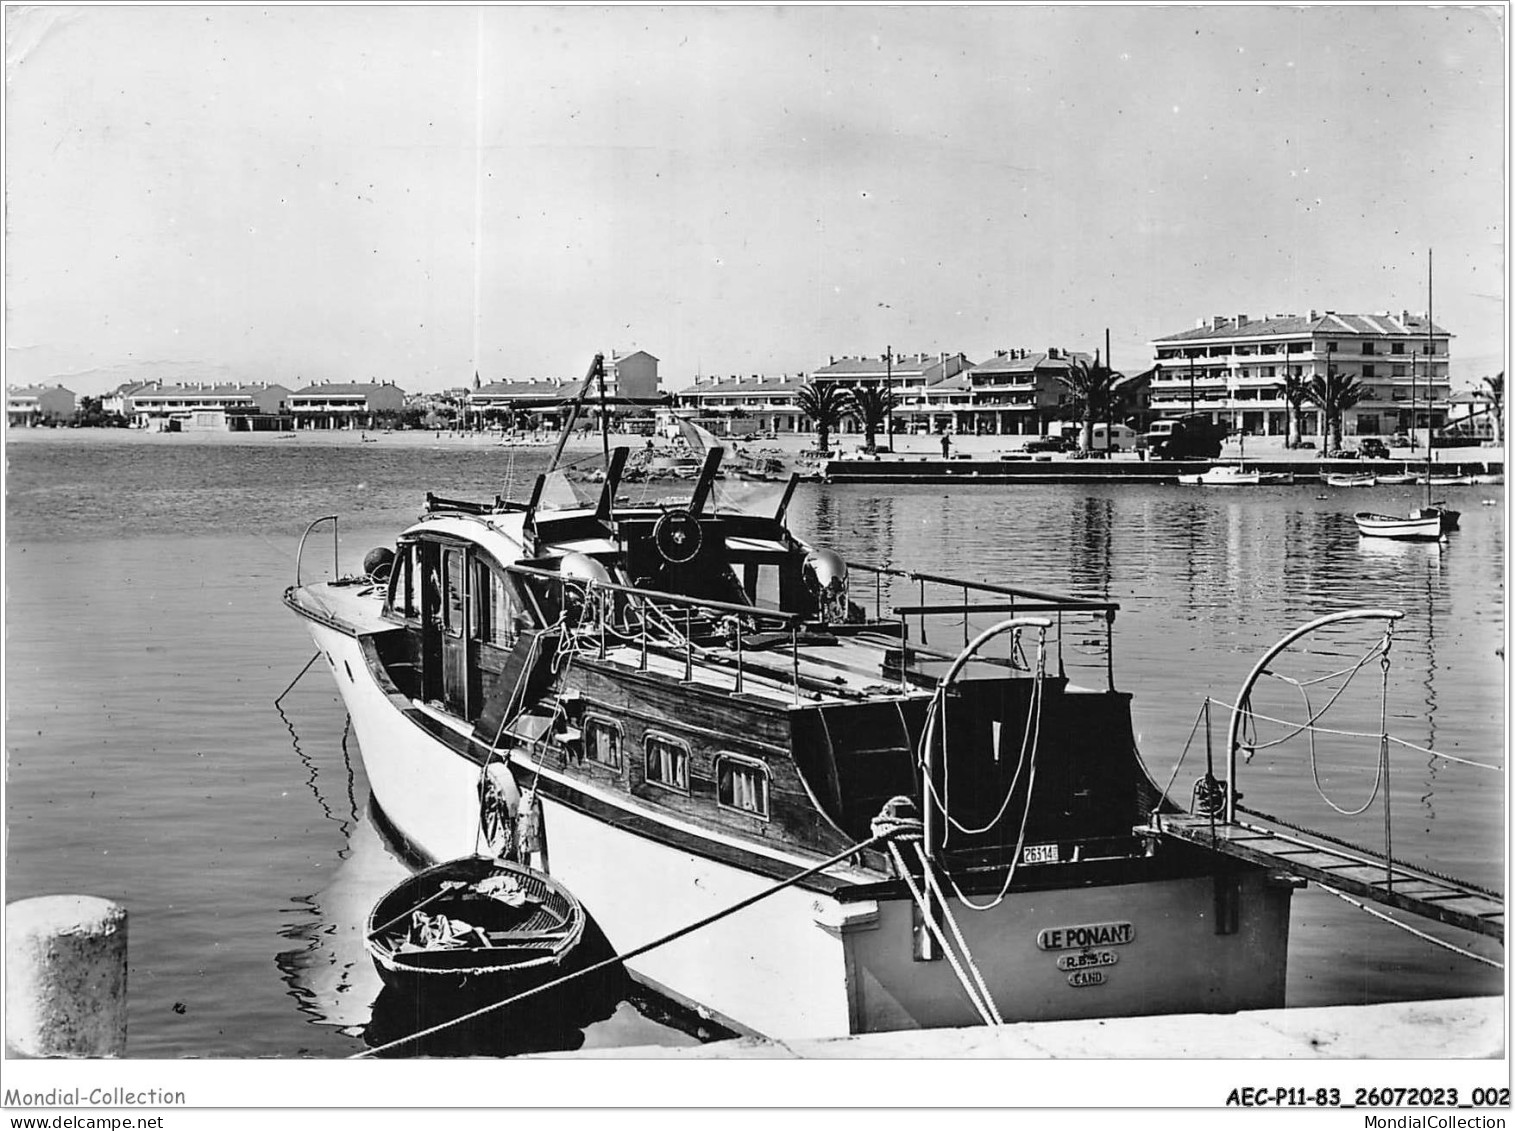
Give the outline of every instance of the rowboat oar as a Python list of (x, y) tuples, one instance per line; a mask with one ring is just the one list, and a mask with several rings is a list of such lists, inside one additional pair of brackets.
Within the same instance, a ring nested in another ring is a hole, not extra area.
[(372, 940), (390, 928), (407, 919), (415, 912), (423, 908), (442, 896), (467, 885), (465, 881), (446, 881), (440, 890), (427, 897), (408, 910), (398, 915), (369, 933), (367, 938)]

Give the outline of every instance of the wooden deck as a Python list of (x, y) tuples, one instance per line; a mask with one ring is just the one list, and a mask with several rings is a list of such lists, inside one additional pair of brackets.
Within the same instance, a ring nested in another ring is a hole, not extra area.
[(1228, 825), (1223, 821), (1185, 814), (1163, 816), (1160, 829), (1161, 835), (1203, 846), (1249, 862), (1273, 867), (1360, 898), (1504, 941), (1505, 905), (1500, 895), (1396, 863), (1391, 867), (1385, 862), (1305, 834), (1246, 822)]

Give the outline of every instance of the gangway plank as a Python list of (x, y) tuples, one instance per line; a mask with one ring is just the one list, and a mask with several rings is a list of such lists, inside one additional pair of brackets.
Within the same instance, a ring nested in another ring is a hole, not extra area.
[(1240, 821), (1231, 823), (1201, 815), (1164, 814), (1156, 827), (1139, 830), (1199, 845), (1256, 864), (1276, 868), (1351, 895), (1504, 941), (1504, 897), (1396, 863), (1390, 868), (1384, 861), (1300, 834)]

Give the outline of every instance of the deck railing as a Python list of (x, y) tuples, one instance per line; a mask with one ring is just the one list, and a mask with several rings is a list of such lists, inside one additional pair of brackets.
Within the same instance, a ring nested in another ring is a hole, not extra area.
[[(846, 697), (846, 692), (829, 682), (803, 677), (799, 665), (800, 632), (807, 622), (806, 616), (772, 609), (650, 590), (608, 581), (568, 576), (558, 572), (525, 565), (510, 565), (507, 571), (521, 577), (556, 586), (564, 608), (578, 607), (580, 615), (576, 628), (604, 660), (614, 642), (631, 644), (638, 649), (638, 670), (648, 670), (650, 654), (683, 655), (685, 681), (692, 680), (695, 669), (727, 671), (733, 675), (735, 693), (743, 693), (748, 676), (759, 674), (789, 685), (797, 703), (805, 691), (818, 691)], [(752, 660), (746, 650), (748, 638), (764, 632), (788, 633), (789, 670)], [(724, 632), (726, 649), (695, 642), (698, 635), (713, 637)]]
[[(927, 617), (951, 616), (960, 618), (963, 648), (970, 644), (970, 618), (975, 615), (1008, 615), (1012, 618), (1028, 614), (1055, 614), (1057, 658), (1059, 676), (1066, 676), (1064, 649), (1065, 616), (1089, 614), (1103, 618), (1105, 630), (1104, 651), (1107, 686), (1113, 691), (1113, 622), (1120, 605), (1116, 602), (1082, 598), (1019, 587), (977, 582), (935, 574), (900, 570), (863, 563), (849, 563), (849, 568), (873, 574), (875, 593), (875, 619), (883, 620), (883, 577), (894, 577), (915, 583), (919, 588), (919, 602), (911, 605), (892, 605), (889, 610), (900, 620), (902, 640), (908, 640), (909, 618), (915, 617), (921, 646), (929, 645)], [(928, 585), (959, 590), (961, 599), (950, 601), (927, 601)], [(975, 593), (1008, 597), (1009, 601), (975, 602), (970, 598)]]

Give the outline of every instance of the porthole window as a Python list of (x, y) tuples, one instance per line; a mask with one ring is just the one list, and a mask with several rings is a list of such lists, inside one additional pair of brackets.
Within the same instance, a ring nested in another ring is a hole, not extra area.
[(720, 806), (767, 819), (770, 813), (769, 779), (767, 769), (762, 763), (729, 754), (719, 754), (716, 759), (717, 799)]
[(650, 733), (645, 739), (645, 777), (648, 782), (670, 789), (685, 793), (689, 792), (689, 752), (687, 747), (678, 740)]

